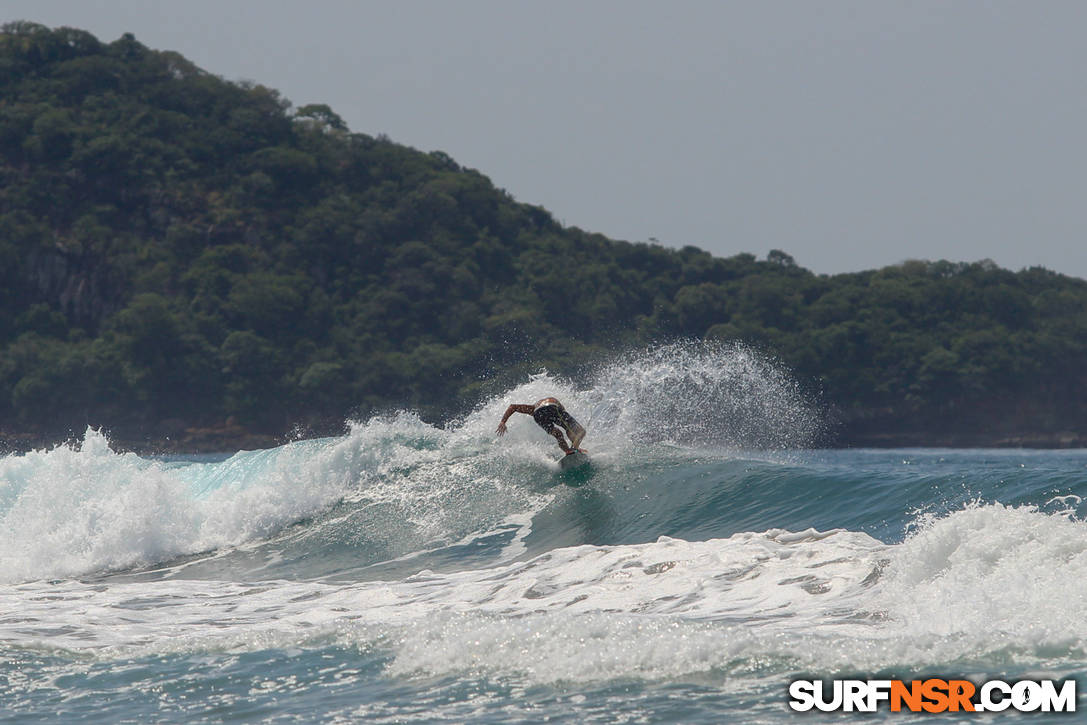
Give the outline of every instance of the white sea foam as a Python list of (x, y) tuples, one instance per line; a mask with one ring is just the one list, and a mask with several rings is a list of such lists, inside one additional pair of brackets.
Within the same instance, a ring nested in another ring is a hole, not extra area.
[(545, 682), (636, 677), (661, 679), (731, 672), (864, 671), (955, 666), (957, 672), (1009, 662), (1028, 667), (1084, 658), (1083, 612), (1087, 610), (1087, 535), (1084, 524), (1028, 508), (975, 506), (925, 523), (905, 543), (889, 546), (858, 532), (770, 531), (699, 542), (665, 539), (650, 544), (557, 549), (529, 560), (486, 569), (441, 574), (424, 572), (405, 580), (336, 585), (312, 582), (223, 583), (176, 580), (157, 582), (152, 593), (144, 585), (23, 584), (0, 593), (0, 635), (6, 645), (59, 647), (100, 659), (176, 652), (230, 651), (337, 643), (389, 650), (388, 674), (401, 676), (479, 673)]
[(354, 501), (374, 514), (370, 535), (389, 539), (392, 557), (409, 552), (410, 547), (487, 529), (512, 514), (530, 513), (539, 506), (533, 493), (510, 482), (507, 470), (485, 471), (484, 460), (454, 454), (458, 441), (411, 416), (356, 425), (345, 438), (297, 442), (267, 451), (242, 452), (221, 463), (177, 465), (112, 451), (104, 434), (89, 429), (81, 445), (0, 458), (0, 583), (59, 578), (148, 565), (181, 556), (268, 539), (295, 521), (325, 512), (341, 501)]
[(0, 582), (78, 574), (90, 570), (128, 566), (134, 562), (168, 556), (192, 546), (200, 547), (201, 520), (187, 493), (186, 483), (173, 473), (135, 456), (112, 453), (104, 436), (89, 429), (79, 451), (66, 447), (0, 460), (0, 490), (7, 505), (0, 513)]
[(948, 646), (941, 638), (964, 639), (985, 649), (1028, 647), (1083, 648), (1087, 631), (1087, 524), (1062, 515), (1042, 513), (1032, 507), (1015, 507), (993, 504), (976, 505), (942, 518), (928, 517), (913, 535), (895, 549), (894, 565), (890, 567), (878, 601), (906, 631), (930, 640), (933, 647)]
[[(423, 571), (403, 581), (336, 585), (311, 582), (232, 583), (177, 580), (156, 582), (152, 593), (141, 583), (114, 583), (107, 587), (69, 582), (24, 584), (9, 588), (3, 595), (6, 611), (19, 611), (21, 636), (31, 638), (37, 629), (51, 645), (86, 651), (150, 646), (156, 649), (177, 638), (213, 647), (224, 636), (229, 646), (252, 635), (258, 639), (294, 631), (304, 640), (326, 625), (400, 628), (425, 634), (433, 621), (442, 629), (455, 616), (506, 618), (534, 614), (573, 617), (603, 613), (645, 617), (649, 620), (732, 621), (751, 627), (761, 622), (786, 621), (802, 627), (813, 595), (824, 595), (839, 607), (856, 595), (874, 565), (871, 555), (883, 546), (864, 534), (839, 531), (821, 533), (813, 530), (797, 534), (777, 530), (697, 543), (665, 538), (650, 544), (607, 547), (582, 546), (556, 550), (526, 561), (493, 568), (443, 574)], [(56, 621), (78, 623), (65, 634), (56, 634)], [(208, 624), (215, 624), (215, 634), (207, 635)]]

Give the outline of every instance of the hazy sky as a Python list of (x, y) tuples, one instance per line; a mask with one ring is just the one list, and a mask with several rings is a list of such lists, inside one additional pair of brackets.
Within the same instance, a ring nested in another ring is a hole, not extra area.
[(815, 272), (855, 271), (917, 258), (975, 261), (986, 257), (1012, 269), (1035, 265), (1087, 278), (1087, 2), (794, 2), (487, 1), (375, 2), (2, 0), (1, 17), (85, 28), (107, 42), (129, 31), (150, 48), (177, 50), (203, 68), (231, 80), (250, 79), (279, 90), (296, 105), (326, 102), (356, 131), (380, 134), (423, 150), (443, 149), (463, 165), (478, 169), (521, 201), (542, 205), (564, 223), (632, 242), (654, 238), (669, 246), (696, 245), (720, 255), (781, 249)]

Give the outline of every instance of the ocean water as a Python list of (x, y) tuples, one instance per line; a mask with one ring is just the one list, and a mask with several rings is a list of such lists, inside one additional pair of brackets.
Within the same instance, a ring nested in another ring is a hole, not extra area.
[[(111, 449), (107, 434), (88, 429), (80, 445), (0, 458), (0, 722), (792, 722), (786, 686), (795, 678), (956, 676), (972, 679), (1076, 678), (1083, 712), (1087, 671), (1087, 451), (897, 450), (812, 450), (820, 418), (781, 369), (743, 348), (674, 346), (624, 357), (578, 385), (542, 373), (440, 429), (407, 412), (352, 424), (343, 437), (293, 442), (271, 450), (196, 457), (144, 458)], [(561, 472), (558, 447), (524, 415), (512, 418), (505, 438), (493, 434), (506, 405), (556, 394), (589, 429), (590, 469)], [(886, 712), (867, 719), (938, 722), (942, 716)], [(807, 713), (805, 721), (854, 720), (858, 715)]]

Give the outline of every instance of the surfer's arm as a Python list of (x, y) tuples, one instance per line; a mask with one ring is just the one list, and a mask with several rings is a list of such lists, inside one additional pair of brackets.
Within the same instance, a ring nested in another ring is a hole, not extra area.
[(506, 424), (507, 420), (515, 413), (521, 413), (531, 415), (535, 406), (527, 404), (511, 404), (507, 409), (497, 429), (498, 435), (502, 435), (507, 431)]

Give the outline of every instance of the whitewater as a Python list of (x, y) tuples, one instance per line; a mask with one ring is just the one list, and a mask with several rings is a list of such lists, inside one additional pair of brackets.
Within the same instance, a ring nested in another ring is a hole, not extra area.
[[(351, 423), (345, 435), (219, 455), (142, 457), (113, 449), (106, 432), (89, 429), (78, 444), (0, 458), (0, 722), (788, 722), (797, 717), (787, 706), (788, 683), (795, 679), (866, 678), (1077, 679), (1081, 712), (1087, 705), (1087, 451), (906, 449), (824, 450), (811, 448), (823, 431), (817, 407), (780, 366), (741, 346), (691, 344), (632, 353), (601, 367), (590, 380), (570, 381), (542, 372), (441, 427), (404, 412)], [(514, 416), (504, 438), (493, 432), (506, 407), (554, 394), (589, 429), (590, 468), (560, 471), (556, 443), (525, 416)], [(883, 712), (878, 720), (939, 722), (943, 716)], [(807, 713), (810, 722), (857, 716)]]

